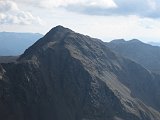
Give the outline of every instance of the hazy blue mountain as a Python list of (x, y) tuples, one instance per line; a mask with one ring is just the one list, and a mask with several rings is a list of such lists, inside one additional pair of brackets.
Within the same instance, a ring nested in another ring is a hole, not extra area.
[(120, 55), (130, 59), (142, 65), (146, 68), (150, 70), (155, 72), (160, 73), (160, 47), (156, 46), (153, 46), (149, 44), (144, 43), (136, 39), (130, 40), (131, 41), (126, 41), (122, 39), (116, 39), (118, 40), (114, 40), (108, 43), (106, 43), (107, 46), (116, 53), (118, 53)]
[(23, 53), (25, 49), (26, 49), (31, 45), (37, 41), (37, 40), (43, 36), (44, 35), (42, 35), (38, 33), (22, 33), (6, 32), (0, 32), (0, 56), (8, 56), (13, 55), (11, 56), (15, 55), (19, 55)]
[(1, 120), (160, 120), (160, 80), (160, 76), (148, 71), (140, 65), (128, 59), (118, 56), (113, 52), (100, 40), (89, 37), (75, 32), (67, 28), (61, 26), (57, 26), (49, 31), (46, 35), (26, 50), (18, 59), (15, 63), (6, 63), (0, 64), (0, 116)]
[(155, 46), (160, 46), (160, 42), (148, 42), (148, 44)]
[(20, 56), (0, 56), (0, 63), (8, 63), (15, 62), (18, 58)]

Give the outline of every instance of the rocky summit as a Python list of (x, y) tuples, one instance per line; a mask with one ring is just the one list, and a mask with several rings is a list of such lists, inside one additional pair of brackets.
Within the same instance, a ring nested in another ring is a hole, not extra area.
[(0, 64), (0, 119), (3, 120), (160, 120), (160, 76), (149, 71), (133, 61), (120, 57), (111, 51), (101, 40), (82, 35), (62, 26), (57, 26), (49, 31), (44, 37), (40, 39), (21, 55), (16, 62), (6, 63)]

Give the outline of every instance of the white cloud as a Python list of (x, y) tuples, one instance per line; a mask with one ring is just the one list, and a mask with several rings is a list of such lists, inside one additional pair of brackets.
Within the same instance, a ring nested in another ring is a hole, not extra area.
[(87, 6), (99, 7), (106, 8), (113, 8), (118, 6), (113, 2), (115, 1), (110, 0), (106, 1), (108, 0), (98, 0), (100, 1), (95, 0), (91, 0), (90, 2), (89, 0)]
[[(64, 8), (70, 11), (75, 12), (79, 12), (84, 14), (95, 15), (106, 15), (104, 16), (113, 15), (124, 15), (122, 16), (131, 15), (136, 15), (142, 17), (159, 18), (160, 16), (160, 0), (120, 0), (34, 0), (34, 2), (30, 0), (28, 2), (28, 3), (36, 5), (40, 7), (49, 8), (55, 8), (59, 7)], [(25, 1), (27, 2), (27, 0), (22, 0)], [(15, 1), (19, 1), (21, 0), (17, 0)]]
[(148, 0), (148, 3), (151, 9), (156, 10), (157, 8), (156, 1), (154, 0)]
[(12, 11), (16, 11), (19, 10), (17, 4), (13, 2), (5, 0), (1, 0), (0, 3), (0, 12)]
[(31, 0), (14, 0), (18, 2), (23, 2), (31, 5), (31, 4), (35, 6), (36, 5), (40, 7), (50, 8), (61, 7), (65, 7), (73, 5), (79, 5), (86, 6), (95, 7), (99, 7), (108, 8), (117, 7), (117, 6), (113, 0), (97, 0), (99, 1), (95, 0), (33, 0), (35, 1)]
[(47, 8), (53, 10), (55, 9), (53, 8), (63, 8), (69, 11), (85, 14), (92, 15), (96, 15), (111, 16), (115, 15), (115, 16), (119, 15), (121, 16), (136, 15), (141, 17), (156, 18), (160, 18), (160, 0), (12, 0), (18, 3), (27, 4), (30, 6)]
[[(67, 6), (69, 4), (76, 4), (81, 2), (78, 0), (40, 0), (39, 2), (39, 6), (42, 7), (50, 8), (57, 7)], [(83, 1), (84, 0), (82, 0), (82, 1)]]
[(0, 24), (21, 24), (25, 25), (36, 24), (43, 24), (43, 21), (37, 16), (33, 16), (30, 12), (21, 10), (22, 9), (19, 9), (16, 3), (12, 1), (8, 0), (1, 0), (0, 3)]
[[(34, 0), (34, 2), (30, 0), (27, 3), (27, 0), (22, 0), (25, 1), (26, 1), (26, 3), (34, 4), (34, 6), (48, 8), (52, 9), (53, 8), (66, 8), (64, 9), (74, 12), (76, 12), (91, 15), (102, 15), (106, 16), (111, 15), (120, 15), (124, 16), (131, 15), (136, 15), (142, 17), (155, 18), (159, 18), (160, 16), (160, 0), (120, 0)], [(19, 1), (21, 0), (17, 0), (15, 1)]]

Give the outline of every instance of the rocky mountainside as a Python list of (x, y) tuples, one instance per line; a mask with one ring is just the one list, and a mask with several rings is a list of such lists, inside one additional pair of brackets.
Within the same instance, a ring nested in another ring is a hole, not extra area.
[(93, 38), (76, 33), (69, 29), (61, 26), (57, 26), (51, 30), (42, 38), (28, 49), (18, 58), (17, 62), (0, 64), (0, 116), (1, 120), (159, 120), (160, 118), (160, 76), (150, 72), (138, 64), (126, 59), (119, 57), (107, 48), (105, 44), (101, 41)]
[(120, 39), (118, 40), (114, 40), (109, 43), (106, 43), (107, 47), (108, 47), (115, 52), (121, 55), (122, 56), (123, 56), (132, 60), (140, 64), (146, 68), (152, 71), (160, 74), (160, 47), (156, 46), (154, 46), (147, 44), (135, 39), (128, 41), (122, 40), (124, 39)]
[(26, 49), (34, 43), (40, 38), (43, 36), (44, 35), (42, 35), (38, 33), (22, 33), (6, 32), (0, 32), (0, 56), (10, 56), (21, 55), (25, 50)]

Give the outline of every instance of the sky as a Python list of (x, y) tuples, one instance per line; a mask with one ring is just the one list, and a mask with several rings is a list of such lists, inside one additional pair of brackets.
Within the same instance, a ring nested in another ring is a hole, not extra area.
[(50, 29), (58, 25), (63, 25), (61, 26), (67, 27), (77, 32), (97, 38), (101, 39), (104, 41), (110, 41), (114, 39), (120, 39), (122, 38), (127, 40), (134, 39), (138, 39), (144, 42), (160, 42), (160, 0), (0, 0), (0, 32), (4, 31), (9, 32), (30, 32), (46, 34)]

